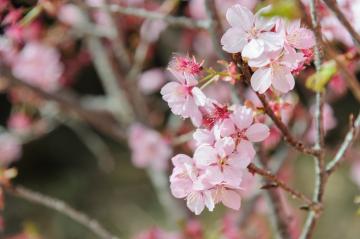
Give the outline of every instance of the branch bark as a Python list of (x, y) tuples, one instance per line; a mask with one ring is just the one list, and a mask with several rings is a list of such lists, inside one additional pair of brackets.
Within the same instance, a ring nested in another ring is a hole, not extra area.
[(54, 210), (66, 216), (87, 228), (100, 238), (103, 239), (121, 239), (114, 235), (105, 229), (98, 221), (79, 211), (71, 207), (64, 202), (60, 200), (34, 191), (27, 188), (23, 186), (16, 186), (14, 187), (4, 187), (6, 193), (16, 197), (21, 198), (32, 203), (38, 204)]

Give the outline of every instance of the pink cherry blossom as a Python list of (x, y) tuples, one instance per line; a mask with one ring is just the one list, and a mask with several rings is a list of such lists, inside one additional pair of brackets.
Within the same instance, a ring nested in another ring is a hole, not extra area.
[[(205, 180), (205, 185), (202, 185), (203, 188), (206, 188), (206, 183), (215, 184), (225, 183), (237, 187), (241, 184), (241, 171), (245, 169), (248, 166), (252, 159), (246, 151), (235, 151), (235, 144), (234, 140), (230, 137), (226, 137), (217, 141), (214, 146), (204, 145), (198, 147), (194, 153), (194, 160), (197, 167), (201, 169), (205, 170), (202, 180)], [(198, 182), (201, 184), (203, 182)]]
[(194, 76), (187, 73), (181, 73), (171, 70), (176, 79), (176, 81), (169, 82), (161, 89), (161, 93), (164, 99), (168, 104), (174, 114), (182, 116), (184, 118), (190, 118), (195, 126), (200, 126), (202, 121), (202, 115), (198, 107), (205, 104), (206, 97), (200, 89), (196, 87), (197, 81)]
[(264, 140), (268, 137), (269, 133), (269, 129), (265, 124), (259, 123), (254, 122), (253, 111), (249, 108), (242, 106), (237, 105), (234, 110), (234, 112), (230, 115), (229, 119), (223, 121), (222, 123), (215, 126), (215, 133), (221, 137), (225, 137), (230, 136), (234, 138), (235, 142), (239, 143), (243, 142), (243, 147), (248, 148), (248, 152), (250, 156), (254, 157), (254, 150), (252, 147), (250, 142), (260, 142)]
[(130, 127), (129, 136), (129, 145), (132, 151), (132, 161), (135, 166), (141, 168), (145, 168), (149, 167), (153, 168), (157, 170), (164, 170), (168, 167), (168, 163), (172, 153), (172, 149), (165, 139), (157, 132), (153, 130), (149, 129), (144, 126), (140, 124), (134, 124)]
[(153, 68), (142, 73), (139, 79), (138, 84), (139, 89), (145, 94), (151, 94), (157, 91), (164, 85), (165, 81), (165, 76), (163, 70), (159, 68)]
[(191, 58), (187, 56), (175, 55), (169, 63), (169, 68), (174, 71), (182, 72), (190, 74), (195, 76), (200, 74), (202, 70), (202, 66), (204, 62), (205, 61), (198, 63), (194, 56)]
[(170, 186), (172, 194), (177, 198), (186, 198), (188, 208), (192, 211), (197, 215), (198, 215), (204, 210), (205, 206), (211, 211), (214, 209), (214, 204), (212, 196), (210, 191), (196, 188), (195, 184), (198, 179), (199, 174), (199, 170), (195, 166), (192, 158), (188, 157), (187, 155), (179, 154), (172, 158), (172, 160), (174, 167), (173, 171), (170, 177)]
[(261, 12), (267, 9), (261, 9), (254, 15), (250, 10), (239, 4), (236, 4), (228, 9), (226, 15), (227, 20), (231, 26), (231, 28), (227, 30), (220, 40), (224, 50), (230, 53), (236, 53), (241, 52), (242, 56), (250, 59), (259, 57), (265, 51), (273, 51), (281, 49), (284, 43), (284, 38), (279, 34), (271, 31), (275, 25), (275, 21), (271, 19), (267, 20), (264, 19), (260, 16)]
[(274, 88), (282, 93), (286, 93), (294, 88), (295, 82), (294, 78), (292, 74), (292, 70), (297, 68), (299, 64), (301, 64), (304, 59), (302, 53), (293, 52), (289, 53), (282, 52), (272, 52), (267, 54), (267, 58), (262, 56), (257, 59), (250, 60), (249, 65), (253, 67), (259, 67), (254, 73), (251, 78), (251, 85), (254, 90), (262, 94), (266, 92), (270, 88), (271, 84)]
[(285, 39), (284, 45), (285, 49), (289, 51), (293, 51), (296, 49), (308, 49), (312, 48), (315, 44), (315, 38), (314, 33), (310, 30), (301, 26), (301, 22), (300, 20), (296, 20), (292, 22), (288, 23), (283, 20), (284, 19), (279, 19), (277, 23), (277, 31), (284, 35), (284, 39)]
[(58, 51), (54, 48), (50, 46), (43, 44), (39, 42), (28, 42), (17, 56), (13, 63), (12, 70), (14, 76), (32, 85), (40, 88), (46, 91), (50, 92), (55, 91), (60, 88), (60, 83), (59, 81), (63, 71), (63, 66), (60, 61), (60, 55)]
[(8, 133), (0, 133), (0, 166), (6, 166), (18, 159), (21, 155), (21, 144), (17, 138), (12, 135)]

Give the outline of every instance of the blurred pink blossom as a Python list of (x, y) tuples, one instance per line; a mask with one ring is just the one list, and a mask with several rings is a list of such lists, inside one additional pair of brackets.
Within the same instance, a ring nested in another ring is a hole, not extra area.
[(141, 74), (138, 82), (138, 86), (141, 91), (145, 94), (151, 94), (156, 92), (164, 85), (165, 81), (165, 75), (162, 69), (158, 68), (152, 68), (152, 69), (145, 71)]
[(63, 71), (63, 66), (60, 61), (60, 55), (56, 48), (51, 47), (46, 45), (39, 42), (28, 42), (24, 47), (18, 55), (13, 63), (12, 67), (12, 71), (14, 76), (32, 85), (40, 88), (46, 91), (50, 92), (58, 90), (60, 86), (59, 80)]
[(168, 167), (168, 163), (172, 154), (172, 150), (170, 146), (166, 140), (155, 130), (149, 129), (144, 126), (140, 124), (136, 123), (131, 126), (129, 132), (129, 145), (132, 152), (132, 161), (135, 166), (141, 168), (146, 168), (150, 167), (157, 170), (164, 170)]
[(18, 159), (21, 155), (21, 144), (17, 138), (8, 133), (0, 133), (0, 166), (7, 166), (14, 161)]
[(11, 114), (8, 120), (7, 124), (9, 129), (17, 133), (22, 134), (28, 132), (29, 132), (32, 122), (31, 118), (25, 113), (21, 112), (17, 112), (12, 114)]

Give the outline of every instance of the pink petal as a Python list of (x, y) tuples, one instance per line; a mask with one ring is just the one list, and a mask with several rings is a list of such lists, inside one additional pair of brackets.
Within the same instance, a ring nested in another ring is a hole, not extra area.
[(251, 78), (251, 85), (254, 90), (262, 94), (266, 92), (266, 91), (271, 85), (271, 68), (267, 67), (263, 68), (260, 68), (255, 71)]
[(212, 147), (207, 145), (200, 145), (196, 150), (193, 157), (195, 162), (198, 167), (205, 167), (211, 164), (216, 163), (217, 163), (217, 154), (216, 150)]
[(231, 167), (229, 166), (225, 166), (223, 170), (223, 175), (225, 183), (232, 186), (237, 187), (239, 186), (242, 180), (242, 172), (236, 168)]
[(239, 4), (236, 4), (228, 9), (226, 13), (226, 18), (229, 23), (232, 27), (237, 27), (242, 29), (246, 31), (250, 30), (253, 26), (254, 22), (254, 16), (252, 12), (248, 9)]
[(241, 199), (240, 195), (236, 192), (232, 190), (225, 189), (224, 191), (223, 189), (221, 200), (223, 204), (227, 207), (235, 210), (239, 210), (241, 206)]
[(181, 166), (186, 163), (192, 163), (192, 158), (184, 154), (179, 154), (175, 156), (171, 159), (171, 160), (173, 164), (175, 167), (180, 166)]
[(229, 28), (222, 37), (221, 40), (221, 45), (223, 46), (223, 50), (229, 53), (237, 53), (242, 51), (247, 41), (245, 37), (245, 33), (239, 28)]
[(206, 129), (198, 129), (194, 132), (193, 137), (196, 142), (198, 146), (202, 144), (207, 144), (211, 145), (213, 144), (215, 140), (214, 136), (212, 132)]
[(253, 112), (251, 109), (244, 106), (237, 106), (234, 111), (234, 113), (230, 116), (233, 121), (238, 129), (241, 130), (249, 127), (253, 121)]
[(225, 137), (219, 140), (215, 143), (215, 148), (219, 156), (223, 158), (229, 155), (233, 152), (235, 148), (235, 144), (234, 140), (230, 137)]
[(207, 100), (207, 98), (205, 94), (197, 87), (194, 87), (191, 91), (195, 100), (196, 105), (200, 106), (204, 106)]
[(283, 93), (286, 93), (294, 88), (295, 82), (293, 75), (291, 73), (290, 69), (284, 66), (275, 66), (277, 67), (273, 67), (273, 74), (272, 83), (275, 89), (278, 90)]
[(252, 160), (254, 158), (256, 153), (252, 143), (247, 140), (241, 140), (237, 147), (237, 151), (239, 154), (243, 154), (242, 158), (247, 156)]
[(259, 142), (265, 140), (269, 135), (269, 128), (265, 125), (261, 123), (255, 123), (248, 128), (246, 132), (246, 135), (249, 140), (253, 142)]
[(243, 57), (245, 57), (251, 59), (259, 57), (264, 51), (264, 41), (261, 39), (252, 39), (250, 42), (245, 45), (241, 53)]
[(283, 47), (285, 38), (281, 34), (272, 32), (265, 32), (260, 34), (259, 38), (263, 40), (265, 46), (268, 51), (274, 51), (278, 50)]
[(205, 207), (205, 203), (203, 197), (200, 192), (192, 192), (192, 193), (188, 195), (187, 200), (187, 207), (197, 215), (198, 215), (202, 212)]

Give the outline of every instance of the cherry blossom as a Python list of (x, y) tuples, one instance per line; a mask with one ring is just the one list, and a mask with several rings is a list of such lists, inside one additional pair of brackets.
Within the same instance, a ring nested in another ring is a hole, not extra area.
[(182, 73), (171, 70), (177, 81), (172, 81), (168, 83), (161, 89), (161, 93), (164, 99), (168, 104), (174, 114), (182, 116), (184, 118), (190, 118), (195, 126), (199, 126), (202, 121), (202, 115), (200, 111), (198, 106), (201, 106), (205, 104), (206, 97), (200, 89), (196, 87), (197, 81), (194, 76), (187, 73), (186, 72)]
[(164, 85), (165, 81), (165, 75), (162, 69), (158, 68), (154, 68), (146, 71), (141, 74), (139, 79), (138, 82), (138, 86), (141, 91), (145, 94), (151, 94), (156, 92), (157, 91)]
[(272, 31), (276, 23), (274, 19), (265, 20), (260, 16), (262, 12), (268, 9), (261, 9), (254, 15), (250, 10), (239, 4), (236, 4), (228, 9), (226, 15), (227, 20), (231, 26), (231, 28), (227, 30), (220, 40), (224, 50), (230, 53), (236, 53), (241, 52), (242, 56), (250, 59), (259, 57), (265, 51), (275, 51), (281, 49), (284, 43), (284, 37), (277, 33)]
[(149, 167), (153, 168), (157, 170), (164, 170), (168, 167), (168, 163), (172, 153), (172, 149), (164, 138), (156, 131), (147, 128), (140, 124), (134, 124), (130, 127), (129, 136), (129, 145), (132, 151), (132, 161), (135, 166), (141, 168), (145, 168)]
[(60, 61), (60, 55), (58, 51), (54, 48), (50, 46), (43, 44), (39, 42), (28, 42), (17, 56), (13, 63), (12, 70), (14, 76), (32, 85), (40, 88), (44, 90), (49, 92), (58, 90), (60, 87), (60, 78), (63, 71), (63, 66)]

